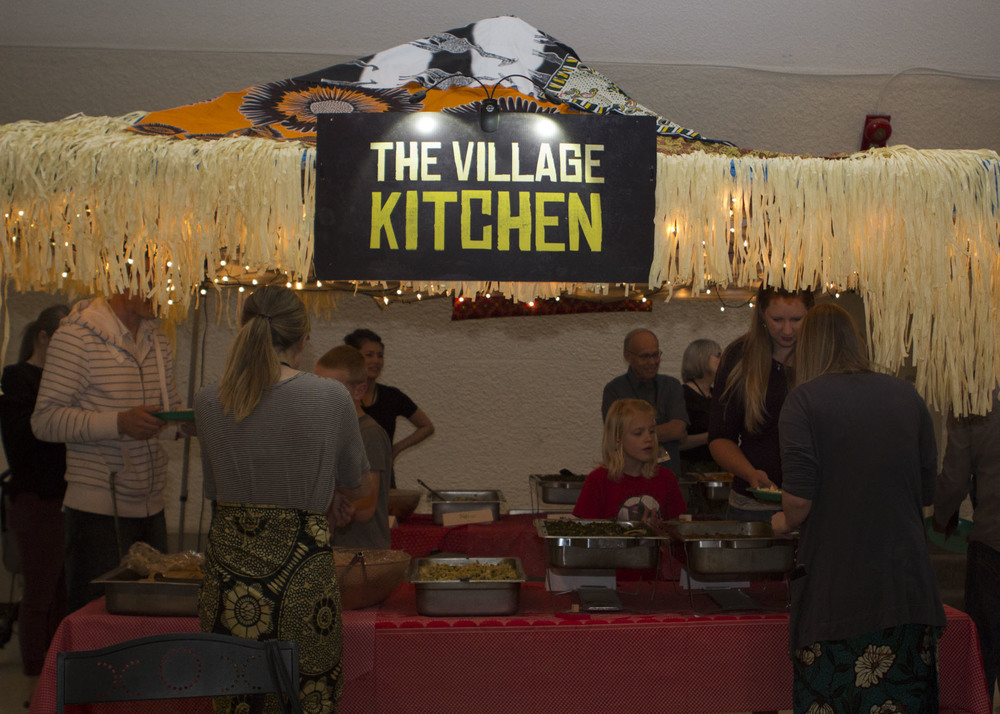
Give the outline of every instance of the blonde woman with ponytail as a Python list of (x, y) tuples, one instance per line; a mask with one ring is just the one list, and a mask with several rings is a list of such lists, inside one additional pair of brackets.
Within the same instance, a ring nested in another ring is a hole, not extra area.
[(716, 373), (708, 434), (709, 447), (712, 457), (725, 470), (735, 475), (729, 503), (729, 518), (745, 521), (768, 520), (777, 509), (774, 505), (756, 500), (749, 492), (750, 488), (780, 488), (782, 478), (778, 426), (779, 413), (790, 386), (798, 331), (802, 320), (813, 303), (813, 295), (807, 291), (793, 292), (762, 286), (756, 296), (749, 330), (725, 349)]
[[(201, 446), (205, 494), (214, 504), (199, 611), (203, 631), (236, 635), (247, 639), (297, 641), (300, 648), (300, 698), (305, 711), (335, 711), (340, 692), (341, 610), (327, 518), (336, 493), (351, 502), (370, 495), (374, 488), (352, 398), (342, 384), (299, 370), (310, 328), (307, 310), (293, 291), (279, 285), (257, 289), (244, 304), (240, 329), (231, 346), (224, 374), (218, 385), (208, 385), (197, 393), (195, 408)], [(278, 702), (269, 694), (264, 711), (279, 711)], [(239, 710), (241, 702), (231, 702), (232, 710)]]

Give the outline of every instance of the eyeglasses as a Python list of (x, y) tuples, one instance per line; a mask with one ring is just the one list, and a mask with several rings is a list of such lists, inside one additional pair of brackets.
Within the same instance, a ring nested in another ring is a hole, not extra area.
[(660, 359), (662, 355), (662, 351), (658, 351), (650, 353), (636, 353), (631, 351), (627, 351), (631, 354), (637, 358), (642, 361), (650, 361)]

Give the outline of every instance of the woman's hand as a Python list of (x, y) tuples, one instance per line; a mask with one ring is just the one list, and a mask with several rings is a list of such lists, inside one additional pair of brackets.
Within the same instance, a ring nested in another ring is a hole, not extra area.
[(772, 529), (775, 535), (785, 535), (794, 530), (788, 527), (786, 514), (783, 511), (779, 511), (772, 516), (771, 521)]
[(766, 472), (758, 469), (755, 469), (748, 474), (749, 478), (746, 479), (752, 488), (763, 489), (776, 488), (776, 486), (769, 478)]

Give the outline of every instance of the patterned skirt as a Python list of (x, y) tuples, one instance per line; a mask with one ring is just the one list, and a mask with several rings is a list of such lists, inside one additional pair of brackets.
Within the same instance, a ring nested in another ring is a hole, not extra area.
[[(322, 514), (269, 506), (217, 504), (212, 520), (206, 552), (205, 577), (200, 599), (199, 616), (202, 630), (256, 640), (273, 639), (298, 642), (300, 657), (300, 698), (305, 714), (335, 714), (341, 690), (341, 605), (326, 516)], [(251, 703), (238, 696), (215, 700), (215, 711), (245, 714), (254, 710)], [(275, 695), (264, 697), (264, 712), (281, 711)]]
[(938, 644), (941, 628), (918, 624), (905, 624), (847, 640), (819, 642), (795, 651), (793, 659), (794, 672), (793, 699), (795, 714), (844, 714), (851, 713), (874, 714), (937, 714), (939, 709), (938, 668)]

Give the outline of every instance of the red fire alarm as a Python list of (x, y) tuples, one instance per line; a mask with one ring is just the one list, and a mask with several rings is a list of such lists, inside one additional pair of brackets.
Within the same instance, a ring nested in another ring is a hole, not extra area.
[(892, 132), (889, 115), (867, 115), (862, 135), (861, 150), (864, 151), (873, 147), (884, 147)]

